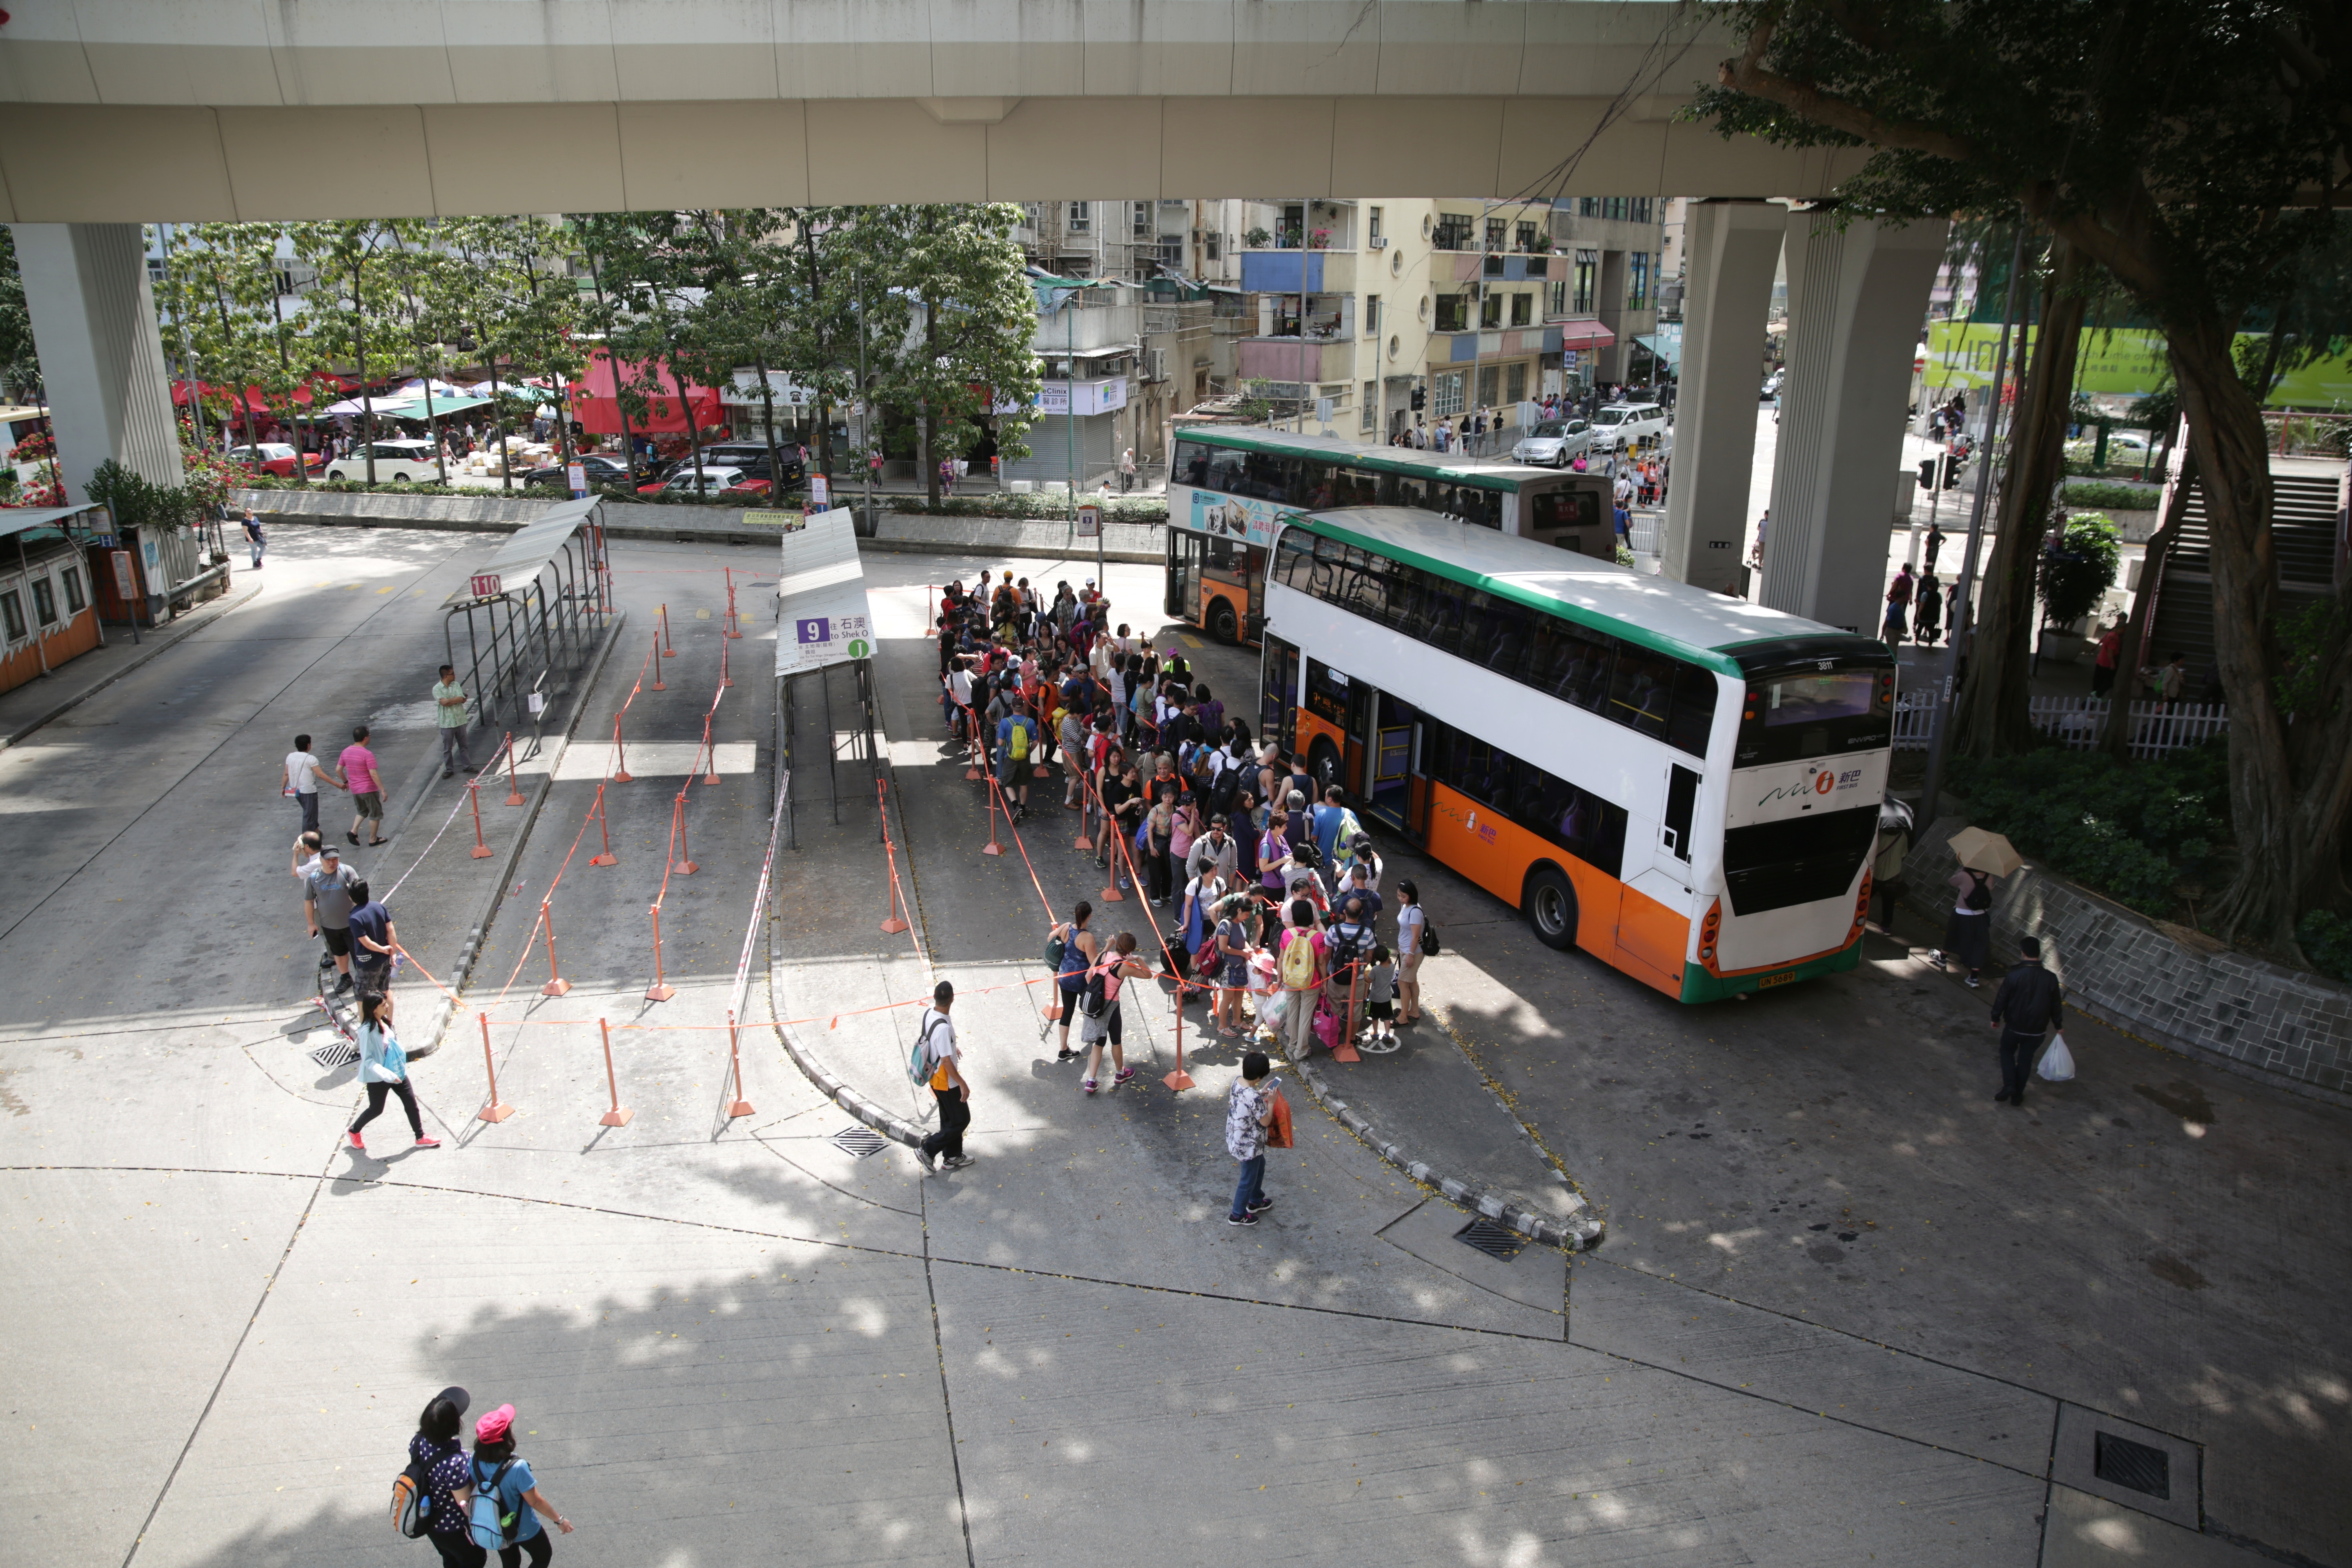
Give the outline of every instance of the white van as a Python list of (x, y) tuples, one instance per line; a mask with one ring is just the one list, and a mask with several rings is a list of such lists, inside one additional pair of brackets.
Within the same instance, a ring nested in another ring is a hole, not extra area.
[[(439, 479), (436, 445), (429, 441), (409, 439), (377, 440), (373, 445), (376, 482), (434, 482)], [(352, 457), (331, 461), (324, 471), (327, 479), (364, 481), (369, 479), (368, 446), (355, 446)]]
[(1622, 451), (1635, 444), (1660, 437), (1666, 428), (1666, 416), (1662, 406), (1654, 403), (1607, 404), (1597, 410), (1593, 417), (1593, 450)]

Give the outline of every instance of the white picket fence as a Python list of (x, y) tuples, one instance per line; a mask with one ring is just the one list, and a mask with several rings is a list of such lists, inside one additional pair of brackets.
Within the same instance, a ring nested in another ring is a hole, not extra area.
[[(2228, 729), (2228, 709), (2222, 704), (2176, 704), (2168, 709), (2162, 702), (2145, 700), (2133, 703), (2132, 756), (2145, 760), (2200, 743)], [(2055, 696), (2029, 697), (2029, 718), (2034, 728), (2056, 739), (2069, 750), (2095, 750), (2111, 703), (2105, 698)], [(1934, 691), (1926, 689), (1905, 692), (1898, 697), (1892, 745), (1895, 750), (1926, 750), (1930, 746), (1935, 722)]]

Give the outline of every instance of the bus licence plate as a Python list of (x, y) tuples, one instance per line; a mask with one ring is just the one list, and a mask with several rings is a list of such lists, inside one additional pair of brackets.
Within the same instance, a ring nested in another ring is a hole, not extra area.
[(1790, 983), (1796, 978), (1796, 972), (1792, 970), (1764, 977), (1759, 983), (1759, 989), (1769, 988)]

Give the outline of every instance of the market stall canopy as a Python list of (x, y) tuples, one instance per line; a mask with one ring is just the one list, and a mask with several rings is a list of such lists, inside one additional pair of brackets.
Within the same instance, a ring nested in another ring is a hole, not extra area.
[[(202, 395), (208, 405), (225, 405), (236, 414), (266, 415), (273, 411), (267, 393), (259, 386), (248, 386), (242, 395), (229, 387), (198, 382)], [(190, 402), (190, 383), (183, 380), (173, 383), (172, 395), (175, 406), (185, 407)], [(311, 391), (308, 386), (297, 388), (289, 401), (297, 405), (309, 405), (312, 400)]]
[[(599, 348), (591, 358), (584, 376), (573, 386), (574, 415), (587, 432), (597, 435), (618, 435), (623, 431), (614, 361), (607, 352)], [(688, 426), (676, 393), (677, 383), (667, 364), (657, 367), (663, 395), (644, 393), (645, 412), (631, 411), (628, 423), (631, 434), (683, 433)], [(717, 390), (686, 380), (686, 395), (698, 429), (716, 429), (728, 422)], [(619, 361), (619, 376), (634, 388), (640, 387), (650, 368), (646, 362)]]
[(454, 609), (492, 595), (478, 594), (473, 589), (486, 578), (497, 580), (499, 593), (523, 593), (579, 530), (594, 520), (602, 500), (592, 498), (559, 503), (509, 537), (488, 560), (472, 570), (471, 581), (447, 595), (443, 608)]
[(851, 509), (842, 508), (809, 516), (804, 525), (783, 533), (778, 586), (777, 674), (780, 679), (872, 657), (873, 647), (870, 616)]
[(1654, 334), (1636, 334), (1633, 340), (1634, 343), (1647, 350), (1671, 370), (1678, 368), (1680, 343), (1679, 332), (1669, 333), (1662, 330)]

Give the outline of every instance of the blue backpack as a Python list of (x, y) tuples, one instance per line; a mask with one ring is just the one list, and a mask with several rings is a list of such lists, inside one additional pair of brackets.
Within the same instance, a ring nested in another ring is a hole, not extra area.
[(488, 1551), (501, 1550), (515, 1543), (520, 1511), (520, 1496), (510, 1501), (504, 1496), (503, 1483), (515, 1460), (509, 1456), (485, 1480), (479, 1458), (473, 1461), (475, 1489), (470, 1509), (470, 1531), (474, 1543)]

